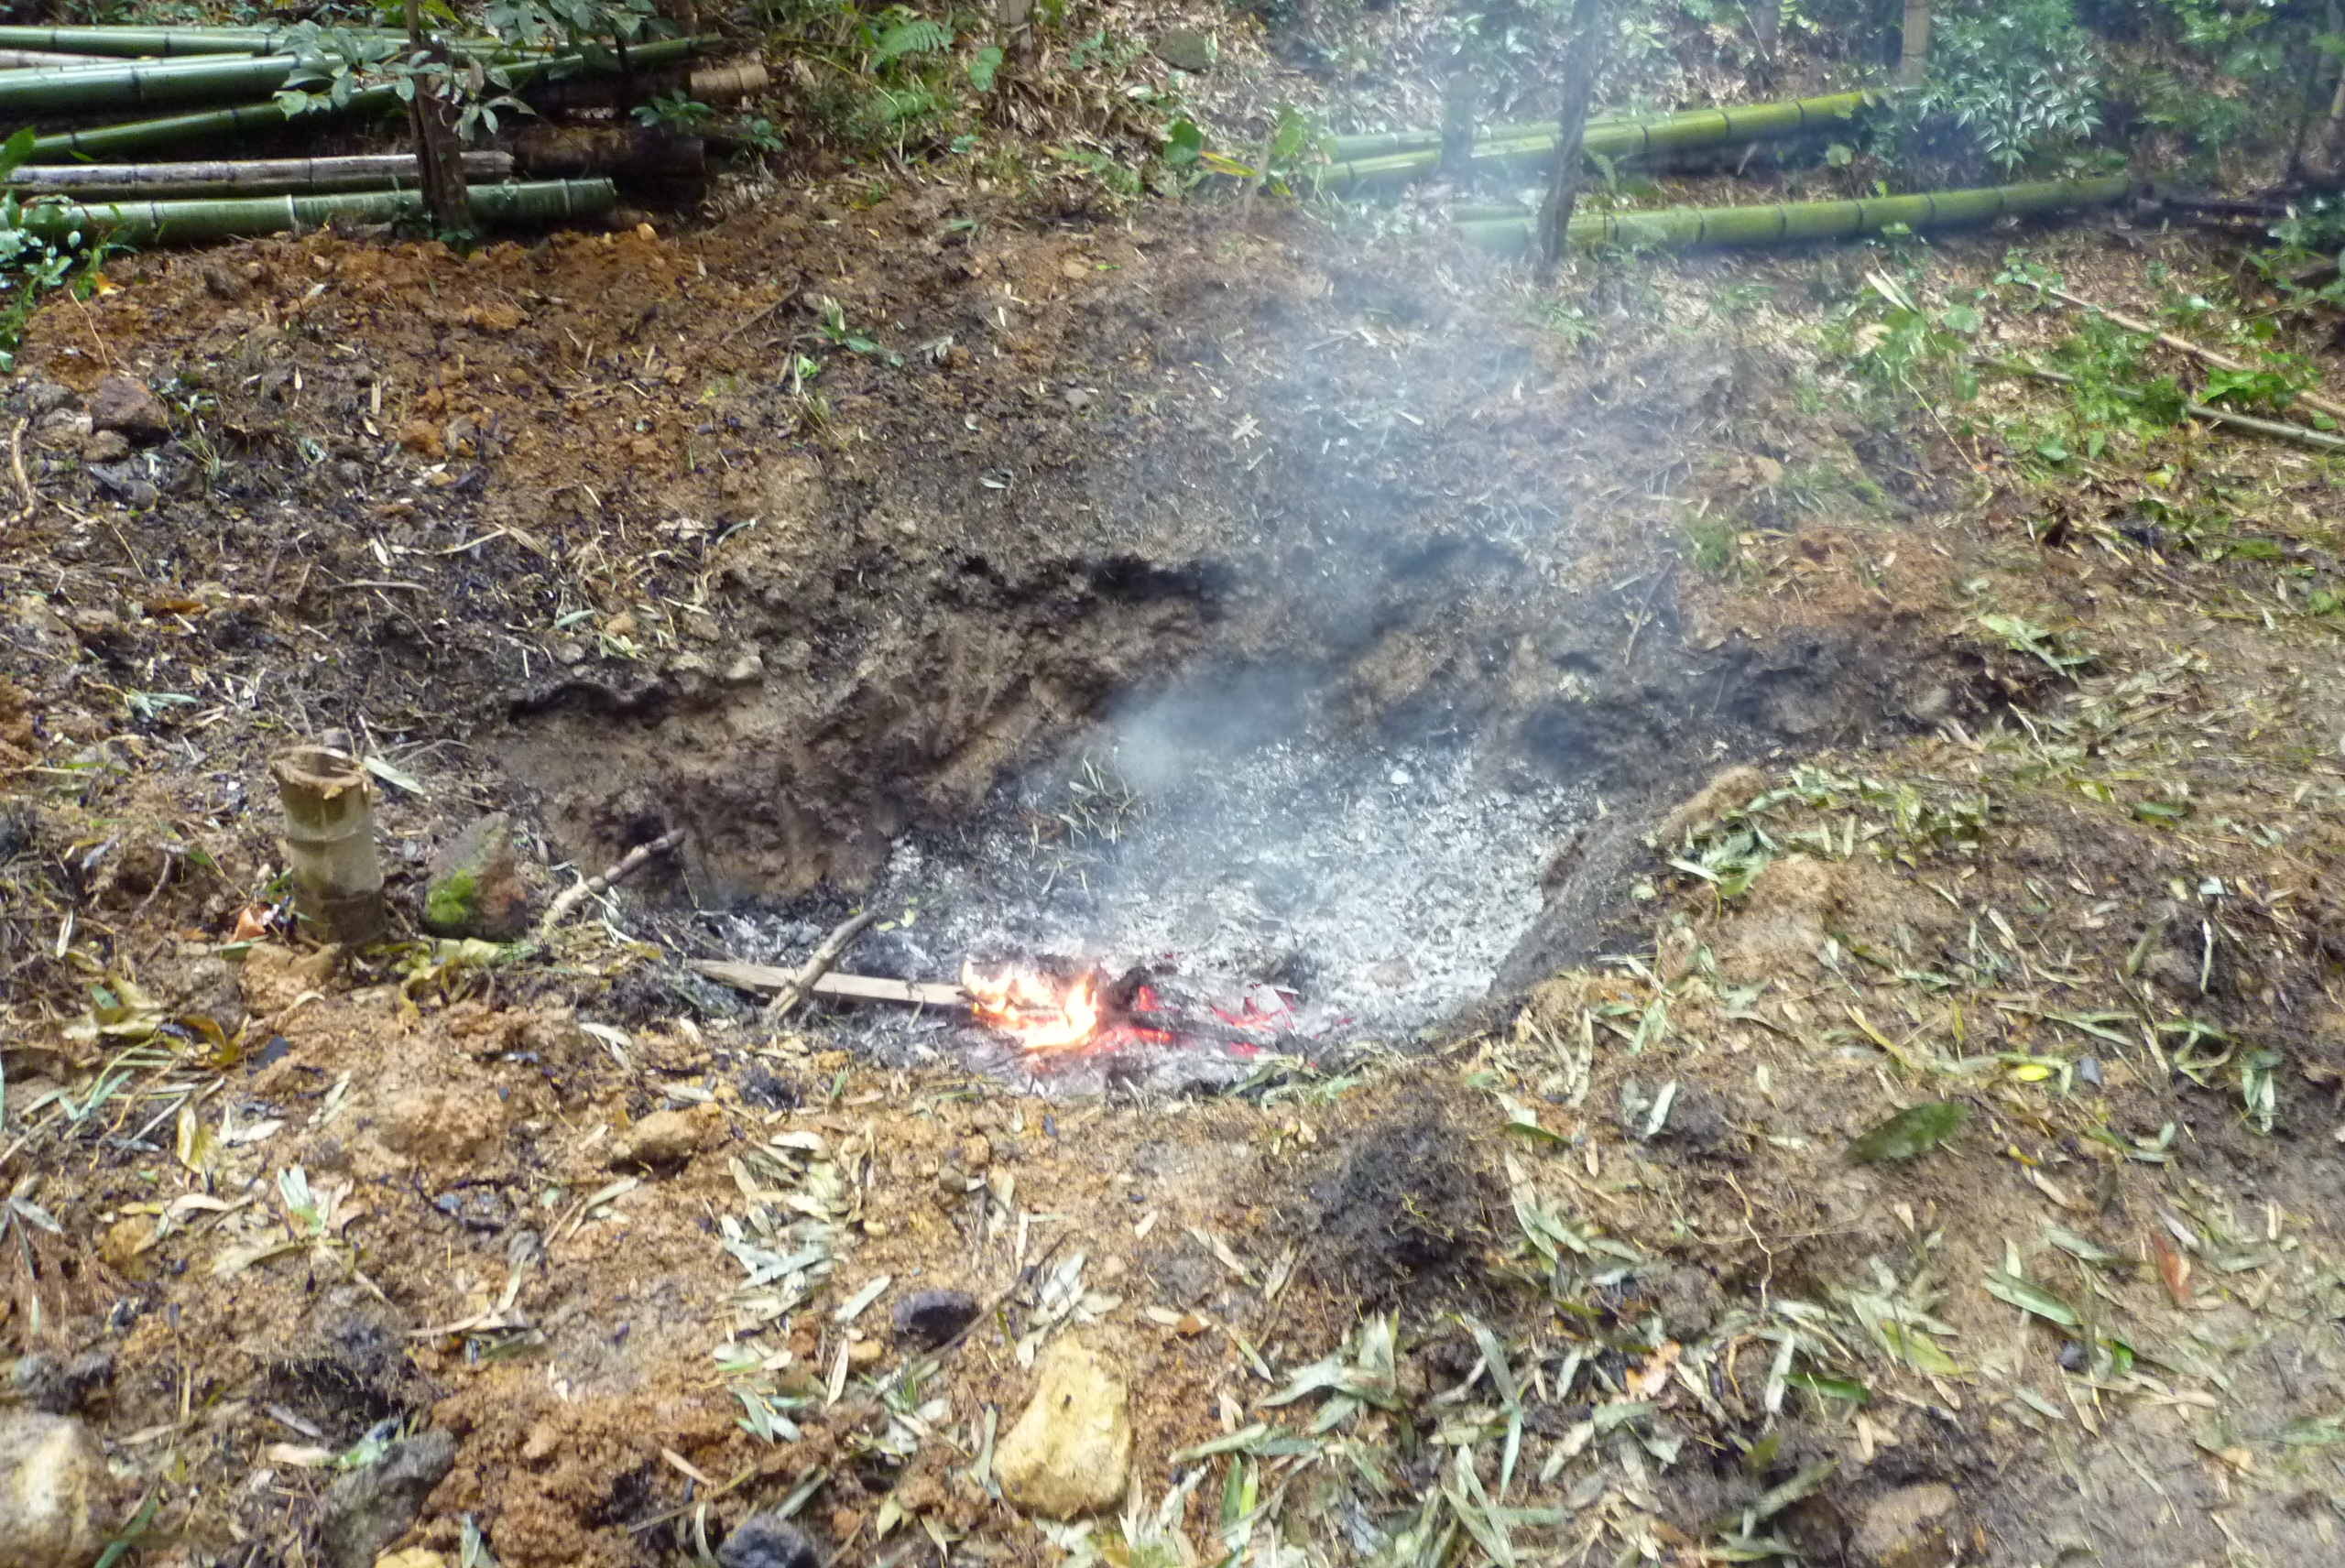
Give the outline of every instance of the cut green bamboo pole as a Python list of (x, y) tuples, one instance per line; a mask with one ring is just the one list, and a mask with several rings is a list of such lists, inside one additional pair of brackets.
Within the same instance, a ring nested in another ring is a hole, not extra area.
[[(119, 196), (244, 196), (282, 191), (357, 190), (413, 185), (417, 175), (415, 158), (406, 153), (302, 158), (25, 166), (7, 173), (4, 183), (22, 197), (60, 194)], [(508, 151), (474, 151), (463, 155), (467, 180), (494, 181), (510, 179), (515, 160)]]
[[(0, 49), (38, 49), (74, 55), (117, 57), (154, 56), (170, 58), (278, 52), (290, 44), (297, 35), (288, 27), (150, 27), (0, 26)], [(485, 38), (452, 40), (453, 47), (462, 49), (530, 51), (525, 47)], [(405, 32), (381, 28), (338, 29), (362, 38), (404, 40)]]
[(100, 62), (94, 58), (87, 55), (0, 48), (0, 71), (42, 67), (88, 65)]
[[(208, 137), (239, 136), (279, 126), (294, 116), (272, 101), (49, 135), (37, 138), (30, 160), (52, 163), (75, 157), (106, 157), (161, 146), (173, 146)], [(610, 69), (611, 57), (571, 54), (518, 62), (507, 68), (508, 78), (517, 88), (554, 76)], [(683, 59), (717, 40), (697, 38), (661, 41), (626, 51), (630, 66), (655, 66)], [(379, 111), (396, 107), (400, 102), (392, 84), (386, 82), (355, 91), (339, 109), (320, 105), (302, 115)]]
[[(316, 229), (337, 218), (367, 223), (394, 222), (423, 215), (423, 199), (418, 191), (396, 191), (328, 195), (96, 204), (35, 204), (22, 208), (22, 227), (43, 238), (60, 238), (72, 233), (147, 246)], [(616, 203), (616, 189), (608, 180), (484, 185), (472, 192), (474, 216), (485, 225), (545, 223), (598, 215)]]
[[(167, 60), (83, 60), (71, 64), (0, 70), (0, 120), (63, 113), (82, 113), (125, 105), (224, 102), (272, 93), (301, 74), (331, 69), (334, 61), (320, 56), (278, 53), (251, 56), (213, 55)], [(515, 71), (539, 63), (543, 57), (506, 54), (497, 61)]]
[(91, 112), (129, 105), (224, 102), (266, 95), (284, 86), (298, 72), (316, 66), (294, 55), (263, 56), (221, 56), (177, 60), (106, 62), (0, 71), (0, 120), (20, 121), (46, 114)]
[[(1708, 208), (1681, 208), (1579, 218), (1570, 225), (1569, 240), (1576, 245), (1616, 244), (1675, 249), (1710, 245), (1729, 246), (1847, 238), (1902, 224), (1917, 231), (1983, 223), (2002, 216), (2041, 214), (2078, 210), (2121, 201), (2136, 188), (2129, 178), (2119, 176), (2089, 180), (2051, 181), (1861, 200)], [(1519, 253), (1530, 245), (1532, 223), (1526, 219), (1467, 221), (1456, 225), (1460, 235), (1478, 247), (1500, 253)]]
[[(1689, 111), (1653, 119), (1598, 121), (1588, 124), (1583, 144), (1589, 154), (1612, 158), (1656, 155), (1848, 129), (1866, 109), (1882, 101), (1878, 93), (1851, 93), (1778, 103)], [(1320, 172), (1322, 187), (1339, 194), (1366, 187), (1396, 184), (1430, 175), (1438, 167), (1438, 146), (1334, 162)], [(1519, 162), (1543, 167), (1554, 146), (1555, 127), (1552, 125), (1513, 128), (1478, 142), (1472, 155), (1477, 164)]]

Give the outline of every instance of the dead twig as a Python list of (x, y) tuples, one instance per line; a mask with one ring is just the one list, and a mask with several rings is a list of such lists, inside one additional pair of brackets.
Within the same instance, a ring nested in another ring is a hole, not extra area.
[[(2247, 373), (2251, 367), (2232, 357), (2160, 329), (2153, 323), (2096, 303), (2058, 288), (2047, 287), (2044, 292), (2073, 308), (2096, 312), (2122, 329), (2152, 336), (2164, 345), (2195, 358), (2213, 367), (2233, 373)], [(2296, 399), (2305, 407), (2345, 422), (2345, 405), (2309, 392), (2297, 392)]]
[(23, 499), (22, 509), (13, 520), (14, 525), (20, 525), (29, 520), (37, 511), (38, 497), (30, 482), (22, 459), (21, 441), (31, 420), (27, 418), (20, 420), (11, 438), (10, 459), (14, 477)]
[[(2241, 414), (2231, 410), (2193, 402), (2185, 402), (2182, 411), (2193, 419), (2236, 428), (2324, 452), (2345, 453), (2345, 436), (2331, 435), (2300, 426)], [(2073, 385), (2073, 376), (2018, 362), (1981, 358), (1974, 362), (1983, 368), (2062, 386)], [(2138, 398), (2140, 394), (2118, 387), (2118, 395)]]
[(788, 984), (781, 988), (765, 1008), (763, 1018), (769, 1027), (776, 1025), (811, 992), (816, 981), (828, 972), (856, 938), (878, 919), (877, 909), (867, 909), (840, 923), (823, 940)]
[(615, 865), (557, 896), (549, 906), (538, 927), (537, 937), (542, 941), (581, 901), (594, 897), (637, 872), (653, 858), (676, 847), (685, 835), (680, 828), (635, 848)]

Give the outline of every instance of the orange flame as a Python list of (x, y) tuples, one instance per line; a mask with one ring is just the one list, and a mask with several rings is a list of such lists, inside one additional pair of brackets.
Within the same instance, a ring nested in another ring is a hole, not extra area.
[(960, 982), (978, 1019), (1013, 1038), (1029, 1052), (1044, 1053), (1075, 1049), (1086, 1043), (1099, 1029), (1104, 1011), (1096, 974), (1087, 973), (1069, 982), (1015, 965), (991, 975), (980, 971), (973, 963), (965, 963)]

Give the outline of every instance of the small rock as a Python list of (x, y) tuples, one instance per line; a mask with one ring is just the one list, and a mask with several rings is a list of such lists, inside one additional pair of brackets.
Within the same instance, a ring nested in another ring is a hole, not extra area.
[(773, 1509), (750, 1515), (728, 1533), (715, 1553), (719, 1568), (819, 1568), (823, 1556), (803, 1531)]
[(453, 1468), (457, 1440), (445, 1430), (432, 1430), (415, 1439), (392, 1444), (378, 1462), (336, 1481), (324, 1502), (322, 1541), (325, 1560), (332, 1568), (371, 1568), (381, 1551), (412, 1526), (430, 1493)]
[(1670, 1338), (1689, 1343), (1698, 1339), (1711, 1328), (1723, 1300), (1719, 1287), (1707, 1271), (1690, 1264), (1672, 1268), (1653, 1290), (1653, 1303), (1663, 1315), (1664, 1330)]
[(1933, 1483), (1904, 1486), (1880, 1496), (1867, 1508), (1851, 1541), (1849, 1557), (1852, 1568), (1944, 1568), (1956, 1562), (1959, 1550), (1958, 1497), (1949, 1486)]
[(530, 926), (529, 892), (521, 867), (509, 819), (502, 812), (484, 816), (468, 826), (439, 856), (426, 889), (423, 922), (427, 929), (442, 937), (469, 937), (501, 942), (518, 940)]
[(977, 1316), (981, 1308), (975, 1297), (966, 1292), (954, 1290), (927, 1290), (910, 1293), (899, 1299), (892, 1309), (892, 1323), (895, 1334), (932, 1348), (943, 1345), (968, 1326)]
[(1053, 1342), (1042, 1355), (1034, 1396), (997, 1452), (996, 1469), (1007, 1498), (1030, 1512), (1063, 1520), (1113, 1508), (1122, 1501), (1133, 1443), (1126, 1385), (1097, 1354), (1069, 1334)]
[(1216, 63), (1218, 51), (1216, 39), (1210, 34), (1197, 29), (1178, 28), (1168, 31), (1159, 38), (1152, 49), (1159, 59), (1176, 69), (1194, 73), (1206, 72)]
[(115, 463), (93, 463), (89, 466), (88, 473), (103, 490), (134, 510), (145, 510), (152, 507), (159, 498), (159, 490), (154, 484), (140, 475), (134, 465), (126, 462)]
[(219, 1024), (224, 1033), (233, 1036), (246, 1019), (247, 1012), (239, 988), (236, 970), (225, 959), (203, 951), (188, 962), (177, 987), (180, 1012), (206, 1015)]
[(665, 1109), (649, 1114), (616, 1140), (607, 1161), (613, 1169), (638, 1167), (659, 1169), (677, 1167), (723, 1140), (726, 1127), (721, 1108), (705, 1103), (684, 1110)]
[(727, 685), (745, 685), (759, 680), (764, 673), (764, 665), (761, 656), (755, 650), (749, 650), (729, 664), (721, 677)]
[(442, 1553), (421, 1548), (411, 1548), (380, 1556), (376, 1561), (373, 1568), (447, 1568), (447, 1561)]
[(60, 384), (34, 377), (28, 379), (25, 393), (25, 410), (30, 416), (37, 419), (59, 408), (71, 406), (79, 400), (71, 389)]
[(92, 420), (87, 413), (70, 408), (57, 408), (41, 416), (36, 422), (31, 432), (36, 444), (45, 448), (79, 448), (93, 433)]
[(117, 374), (103, 377), (89, 401), (90, 422), (93, 430), (117, 431), (132, 444), (142, 446), (158, 443), (169, 436), (169, 412), (164, 404), (140, 381)]
[(508, 1107), (494, 1093), (472, 1088), (417, 1087), (387, 1093), (375, 1109), (371, 1130), (375, 1139), (385, 1150), (420, 1164), (452, 1168), (483, 1157), (505, 1138)]
[(249, 291), (246, 280), (226, 267), (216, 265), (208, 265), (202, 269), (202, 279), (207, 292), (216, 299), (230, 302), (241, 299)]
[(114, 1270), (131, 1279), (144, 1279), (148, 1272), (144, 1255), (155, 1243), (156, 1221), (147, 1216), (135, 1215), (116, 1220), (104, 1230), (99, 1241), (99, 1256)]
[(115, 1365), (112, 1354), (104, 1350), (94, 1350), (63, 1362), (46, 1355), (29, 1355), (19, 1358), (11, 1370), (10, 1381), (17, 1394), (32, 1408), (54, 1415), (78, 1415), (104, 1393), (112, 1382)]
[(398, 431), (398, 443), (409, 452), (430, 461), (435, 461), (445, 457), (445, 447), (440, 428), (427, 419), (417, 419), (407, 422)]
[(118, 1496), (98, 1438), (80, 1421), (46, 1412), (0, 1411), (0, 1568), (83, 1568), (100, 1553), (116, 1520)]
[(82, 441), (80, 450), (85, 463), (115, 463), (129, 455), (132, 449), (127, 438), (119, 430), (104, 430), (93, 431)]

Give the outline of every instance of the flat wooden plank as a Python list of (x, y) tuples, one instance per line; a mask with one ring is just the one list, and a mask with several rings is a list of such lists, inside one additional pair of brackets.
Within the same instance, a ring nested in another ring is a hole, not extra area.
[[(820, 977), (813, 986), (813, 995), (848, 1000), (875, 1001), (920, 1006), (955, 1007), (966, 1005), (965, 995), (958, 985), (913, 982), (832, 972)], [(736, 988), (763, 994), (778, 993), (793, 980), (794, 969), (732, 961), (690, 961), (687, 969)]]
[(909, 1005), (940, 1007), (964, 1007), (968, 1000), (961, 986), (954, 984), (912, 982), (830, 972), (813, 983), (814, 995), (854, 1000), (886, 1001)]

